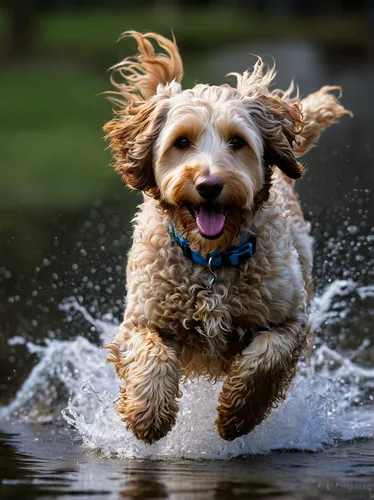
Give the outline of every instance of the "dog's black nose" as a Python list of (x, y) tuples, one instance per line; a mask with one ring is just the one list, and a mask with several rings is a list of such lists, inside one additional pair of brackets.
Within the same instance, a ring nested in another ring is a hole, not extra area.
[(196, 189), (201, 196), (208, 200), (213, 200), (218, 197), (222, 190), (224, 186), (223, 180), (219, 177), (213, 176), (205, 177), (199, 179), (195, 185)]

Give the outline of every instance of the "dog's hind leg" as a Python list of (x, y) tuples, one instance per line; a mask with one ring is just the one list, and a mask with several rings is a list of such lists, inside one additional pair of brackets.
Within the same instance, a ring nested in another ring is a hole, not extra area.
[(308, 331), (308, 322), (305, 314), (300, 313), (298, 317), (288, 321), (281, 326), (269, 331), (258, 332), (252, 342), (234, 361), (225, 380), (219, 397), (218, 416), (216, 422), (219, 434), (223, 439), (232, 440), (251, 431), (257, 425), (266, 418), (272, 408), (276, 407), (277, 403), (285, 399), (287, 390), (295, 374), (297, 362), (305, 345)]
[(175, 423), (178, 407), (176, 399), (180, 396), (178, 387), (179, 379), (179, 363), (175, 350), (164, 343), (157, 332), (145, 329), (137, 331), (129, 331), (123, 324), (120, 331), (113, 343), (106, 347), (110, 350), (108, 361), (115, 363), (116, 371), (120, 378), (124, 380), (125, 384), (121, 389), (121, 395), (117, 403), (117, 409), (128, 429), (132, 431), (137, 438), (147, 443), (151, 443), (166, 435)]

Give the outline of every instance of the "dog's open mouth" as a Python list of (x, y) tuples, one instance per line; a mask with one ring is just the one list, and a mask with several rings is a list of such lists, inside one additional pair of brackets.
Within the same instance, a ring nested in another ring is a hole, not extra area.
[(204, 238), (211, 239), (216, 239), (220, 237), (224, 230), (225, 221), (227, 216), (227, 210), (222, 205), (215, 203), (210, 203), (208, 204), (202, 204), (198, 206), (190, 206), (189, 209), (195, 220), (200, 233)]

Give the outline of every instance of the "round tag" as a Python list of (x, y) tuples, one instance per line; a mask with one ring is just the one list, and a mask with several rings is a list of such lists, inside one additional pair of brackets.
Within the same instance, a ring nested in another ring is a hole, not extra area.
[(212, 271), (207, 268), (205, 269), (204, 269), (200, 277), (201, 279), (202, 284), (207, 288), (209, 289), (212, 287), (216, 280), (216, 275)]

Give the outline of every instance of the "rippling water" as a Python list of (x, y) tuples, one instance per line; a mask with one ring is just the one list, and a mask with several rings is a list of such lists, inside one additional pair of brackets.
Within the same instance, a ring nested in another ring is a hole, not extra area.
[[(10, 404), (1, 410), (0, 419), (2, 493), (6, 498), (71, 497), (88, 498), (93, 495), (103, 498), (226, 498), (275, 497), (281, 495), (291, 498), (345, 495), (352, 498), (369, 498), (373, 481), (374, 437), (373, 398), (374, 370), (361, 361), (371, 357), (369, 335), (359, 329), (372, 314), (374, 286), (349, 279), (333, 281), (317, 294), (312, 305), (312, 327), (320, 336), (309, 365), (301, 364), (286, 401), (270, 414), (269, 418), (248, 435), (229, 443), (220, 439), (213, 424), (220, 385), (202, 381), (183, 384), (178, 423), (165, 438), (150, 446), (137, 441), (125, 428), (114, 409), (114, 402), (118, 394), (118, 383), (111, 365), (106, 365), (103, 347), (114, 334), (119, 325), (111, 313), (99, 317), (81, 305), (82, 299), (72, 297), (61, 303), (60, 308), (71, 324), (81, 325), (71, 336), (71, 340), (59, 340), (51, 337), (37, 343), (16, 335), (8, 340), (11, 346), (26, 348), (39, 359)], [(363, 340), (351, 349), (344, 347), (344, 338), (340, 339), (340, 348), (326, 342), (326, 332), (345, 331), (342, 326), (351, 324), (351, 333)], [(92, 328), (99, 332), (99, 340), (93, 343), (87, 337)], [(83, 323), (74, 320), (83, 318)]]
[[(101, 345), (96, 345), (80, 335), (69, 341), (49, 340), (42, 346), (27, 342), (27, 348), (41, 358), (10, 405), (2, 410), (2, 416), (10, 420), (20, 419), (39, 423), (54, 422), (62, 414), (67, 423), (76, 428), (86, 448), (97, 451), (103, 457), (154, 459), (176, 459), (181, 458), (218, 460), (263, 453), (278, 449), (318, 451), (329, 445), (358, 438), (374, 438), (374, 425), (371, 391), (374, 379), (374, 369), (360, 367), (353, 359), (367, 347), (367, 341), (350, 354), (340, 354), (323, 343), (316, 349), (309, 365), (301, 364), (286, 401), (271, 413), (268, 419), (247, 436), (228, 442), (219, 438), (214, 423), (220, 383), (214, 384), (202, 380), (185, 383), (181, 388), (183, 394), (176, 426), (165, 438), (150, 446), (138, 441), (124, 426), (115, 410), (118, 386), (112, 366), (107, 366), (105, 360), (106, 354), (102, 346), (109, 342), (117, 328), (109, 316), (99, 320), (92, 316), (73, 297), (60, 306), (69, 314), (75, 312), (83, 315), (88, 324), (100, 331)], [(347, 316), (352, 303), (374, 297), (374, 286), (357, 287), (353, 281), (337, 281), (328, 286), (324, 292), (314, 299), (311, 316), (314, 330), (318, 331), (323, 323)], [(21, 337), (9, 339), (11, 343), (25, 342)], [(66, 407), (67, 394), (69, 399)]]
[[(289, 451), (274, 452), (270, 455), (251, 456), (241, 460), (223, 461), (198, 461), (177, 460), (157, 462), (146, 460), (139, 461), (105, 460), (92, 453), (84, 453), (76, 434), (69, 429), (45, 426), (12, 426), (0, 432), (0, 444), (2, 451), (1, 472), (5, 479), (0, 491), (0, 497), (10, 499), (53, 498), (66, 499), (78, 498), (84, 500), (89, 498), (110, 499), (126, 498), (143, 499), (168, 498), (181, 500), (224, 499), (228, 498), (243, 499), (260, 498), (273, 499), (281, 497), (288, 499), (315, 498), (329, 498), (368, 499), (374, 492), (373, 474), (374, 448), (372, 442), (362, 441), (332, 447), (321, 453), (296, 453)], [(348, 490), (349, 485), (357, 486)]]
[[(67, 341), (49, 340), (42, 346), (27, 341), (27, 348), (38, 355), (40, 359), (10, 405), (1, 410), (1, 424), (3, 492), (15, 495), (5, 498), (20, 498), (24, 491), (28, 499), (34, 495), (88, 498), (93, 495), (104, 498), (226, 498), (234, 493), (234, 498), (272, 497), (283, 495), (289, 498), (329, 496), (344, 494), (352, 498), (369, 498), (373, 487), (374, 431), (372, 396), (374, 369), (362, 367), (354, 361), (369, 345), (364, 341), (358, 349), (342, 354), (322, 343), (317, 347), (308, 366), (301, 364), (286, 400), (253, 433), (228, 443), (220, 439), (213, 424), (220, 384), (212, 385), (203, 381), (184, 384), (177, 424), (170, 434), (151, 446), (139, 442), (126, 429), (113, 408), (118, 386), (112, 367), (105, 364), (105, 353), (101, 346), (90, 342), (78, 334), (75, 339)], [(349, 314), (352, 304), (374, 297), (374, 286), (357, 286), (352, 280), (337, 280), (313, 301), (312, 322), (317, 332), (329, 323), (338, 323)], [(93, 325), (99, 330), (102, 345), (112, 337), (117, 327), (110, 315), (97, 320), (72, 297), (61, 306), (65, 314), (82, 314), (88, 326)], [(21, 336), (10, 339), (13, 344), (26, 342)]]

